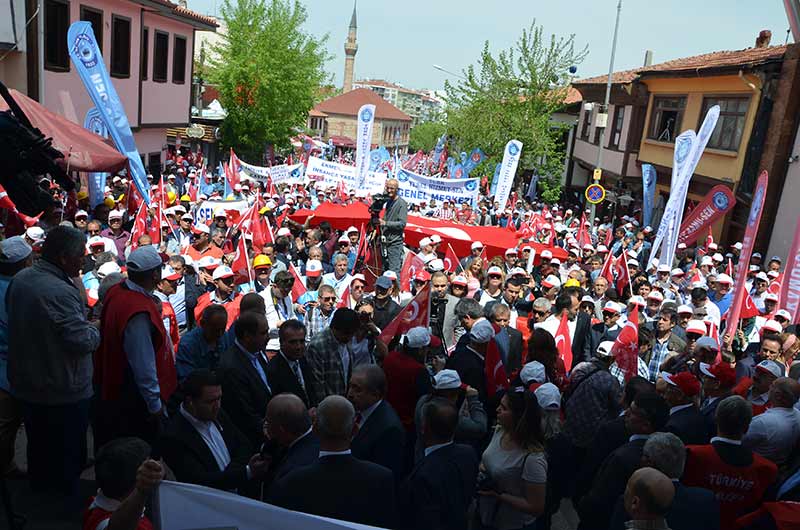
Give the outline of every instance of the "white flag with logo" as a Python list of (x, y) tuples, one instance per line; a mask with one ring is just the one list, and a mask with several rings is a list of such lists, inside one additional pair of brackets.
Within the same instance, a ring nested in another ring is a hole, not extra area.
[(376, 106), (371, 104), (365, 104), (359, 110), (358, 115), (356, 141), (356, 160), (355, 158), (357, 189), (362, 189), (369, 170), (369, 160), (371, 147), (372, 131)]
[(514, 179), (520, 158), (523, 145), (519, 140), (510, 140), (506, 145), (503, 158), (499, 172), (497, 176), (498, 181), (495, 196), (495, 201), (499, 202), (499, 211), (504, 210), (513, 186)]

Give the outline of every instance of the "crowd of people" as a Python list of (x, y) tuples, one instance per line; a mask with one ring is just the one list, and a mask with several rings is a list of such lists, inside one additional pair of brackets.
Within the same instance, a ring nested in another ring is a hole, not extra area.
[[(512, 199), (501, 212), (497, 198), (481, 197), (479, 214), (468, 205), (408, 205), (398, 194), (397, 180), (386, 181), (387, 202), (369, 234), (353, 226), (340, 231), (311, 215), (302, 225), (285, 214), (327, 202), (370, 202), (369, 196), (306, 185), (271, 192), (265, 182), (242, 180), (233, 192), (258, 212), (248, 228), (221, 207), (206, 224), (196, 214), (203, 200), (223, 194), (220, 182), (205, 182), (211, 191), (192, 200), (187, 190), (201, 178), (198, 170), (183, 166), (151, 181), (153, 200), (148, 222), (160, 230), (160, 237), (137, 232), (129, 203), (132, 184), (117, 175), (109, 179), (105, 200), (91, 209), (85, 191), (67, 199), (47, 178), (40, 183), (58, 199), (36, 226), (0, 242), (0, 469), (7, 475), (21, 474), (14, 461), (15, 437), (21, 424), (27, 433), (27, 475), (34, 491), (63, 498), (70, 506), (87, 506), (78, 489), (81, 472), (93, 462), (98, 490), (84, 513), (84, 529), (147, 529), (150, 495), (165, 477), (235, 493), (292, 510), (384, 528), (447, 529), (548, 529), (560, 508), (571, 502), (584, 530), (782, 528), (782, 521), (800, 521), (792, 501), (800, 500), (800, 394), (797, 327), (772, 288), (782, 277), (782, 259), (752, 254), (746, 279), (733, 276), (743, 245), (720, 246), (709, 239), (692, 246), (678, 245), (672, 265), (650, 260), (654, 229), (641, 225), (640, 211), (587, 223), (582, 209)], [(450, 270), (445, 267), (446, 234), (431, 235), (412, 248), (403, 237), (408, 214), (519, 229), (519, 245), (494, 256), (477, 240)], [(430, 321), (387, 338), (382, 332), (402, 319), (410, 300), (426, 290), (430, 293)], [(755, 311), (735, 324), (725, 323), (737, 282), (744, 282)], [(620, 357), (621, 334), (632, 326), (636, 332), (632, 367)], [(405, 279), (402, 263), (414, 253), (425, 265)], [(368, 244), (383, 260), (365, 263)], [(261, 238), (252, 225), (262, 220), (270, 233)], [(625, 278), (607, 267), (612, 260), (626, 269)], [(251, 275), (240, 274), (243, 247)]]

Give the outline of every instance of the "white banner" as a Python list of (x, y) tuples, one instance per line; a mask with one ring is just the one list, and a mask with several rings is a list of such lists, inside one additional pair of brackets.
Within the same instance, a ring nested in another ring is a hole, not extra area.
[(267, 178), (271, 177), (272, 183), (276, 186), (280, 184), (299, 184), (304, 182), (303, 173), (303, 164), (299, 164), (289, 165), (283, 164), (270, 167), (256, 166), (245, 163), (240, 160), (239, 162), (246, 177), (257, 181), (266, 182)]
[[(690, 181), (694, 171), (713, 132), (719, 117), (720, 107), (716, 104), (708, 110), (700, 129), (688, 152), (685, 156), (681, 156), (680, 165), (681, 163), (678, 185), (671, 190), (669, 205), (675, 199), (674, 218), (669, 220), (668, 230), (664, 239), (662, 251), (659, 257), (659, 264), (672, 267), (677, 244), (679, 228), (682, 222), (686, 198)], [(676, 142), (676, 152), (678, 147)]]
[(195, 224), (204, 224), (213, 219), (214, 212), (218, 209), (227, 210), (236, 210), (243, 214), (249, 207), (249, 205), (246, 200), (225, 201), (217, 200), (206, 200), (201, 203), (194, 212)]
[(306, 529), (325, 530), (359, 529), (368, 530), (376, 527), (316, 516), (288, 510), (231, 493), (196, 485), (165, 481), (158, 487), (154, 510), (153, 519), (154, 527), (163, 530), (188, 530), (227, 529), (250, 530), (265, 528), (272, 530), (302, 530)]
[(473, 208), (477, 207), (477, 203), (479, 188), (479, 178), (457, 179), (447, 179), (428, 177), (401, 168), (396, 175), (399, 185), (398, 195), (411, 204), (429, 203), (433, 199), (440, 203), (446, 199), (455, 204), (459, 204), (465, 201), (469, 202)]
[(356, 155), (355, 162), (357, 189), (362, 189), (368, 176), (372, 134), (375, 110), (375, 105), (369, 104), (362, 106), (358, 113), (358, 119), (356, 135)]
[(519, 140), (510, 140), (506, 145), (500, 170), (497, 176), (498, 180), (494, 200), (499, 202), (499, 211), (504, 210), (512, 188), (523, 145)]
[(362, 190), (371, 195), (384, 192), (385, 184), (387, 177), (386, 173), (368, 172), (363, 185), (358, 186), (356, 176), (356, 167), (352, 166), (324, 160), (313, 156), (309, 158), (306, 170), (306, 177), (311, 180), (321, 182), (326, 186), (337, 186), (339, 182), (344, 182), (346, 190)]

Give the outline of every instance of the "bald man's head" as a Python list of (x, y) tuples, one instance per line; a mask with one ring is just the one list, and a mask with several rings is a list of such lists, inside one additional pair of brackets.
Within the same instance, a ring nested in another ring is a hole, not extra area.
[(283, 393), (272, 398), (268, 404), (266, 412), (266, 433), (268, 438), (277, 442), (282, 446), (286, 447), (309, 431), (311, 425), (310, 416), (306, 407), (302, 400), (294, 394), (288, 393)]
[(775, 407), (792, 408), (800, 396), (800, 383), (793, 379), (786, 377), (782, 377), (776, 379), (771, 385), (769, 393), (769, 402)]
[[(336, 446), (349, 446), (352, 435), (355, 414), (355, 410), (350, 401), (341, 396), (333, 395), (324, 399), (317, 408), (314, 423), (314, 430), (320, 440), (321, 448)], [(341, 450), (339, 449), (323, 449), (327, 450)]]
[(675, 488), (670, 478), (654, 468), (644, 467), (633, 473), (627, 484), (624, 496), (624, 503), (626, 510), (633, 520), (654, 520), (663, 519), (671, 507), (674, 498)]

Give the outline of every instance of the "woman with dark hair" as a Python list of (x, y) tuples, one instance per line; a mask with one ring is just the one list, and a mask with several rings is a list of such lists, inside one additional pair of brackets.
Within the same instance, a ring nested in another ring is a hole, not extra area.
[(537, 361), (544, 365), (547, 381), (555, 384), (562, 393), (568, 384), (565, 366), (563, 360), (559, 355), (554, 338), (547, 330), (537, 328), (532, 331), (528, 341), (528, 352), (526, 362)]
[(547, 465), (541, 421), (541, 409), (534, 394), (516, 387), (503, 396), (497, 409), (497, 427), (489, 445), (482, 455), (478, 487), (478, 507), (482, 525), (488, 529), (503, 530), (534, 529), (536, 518), (544, 511), (547, 479)]

